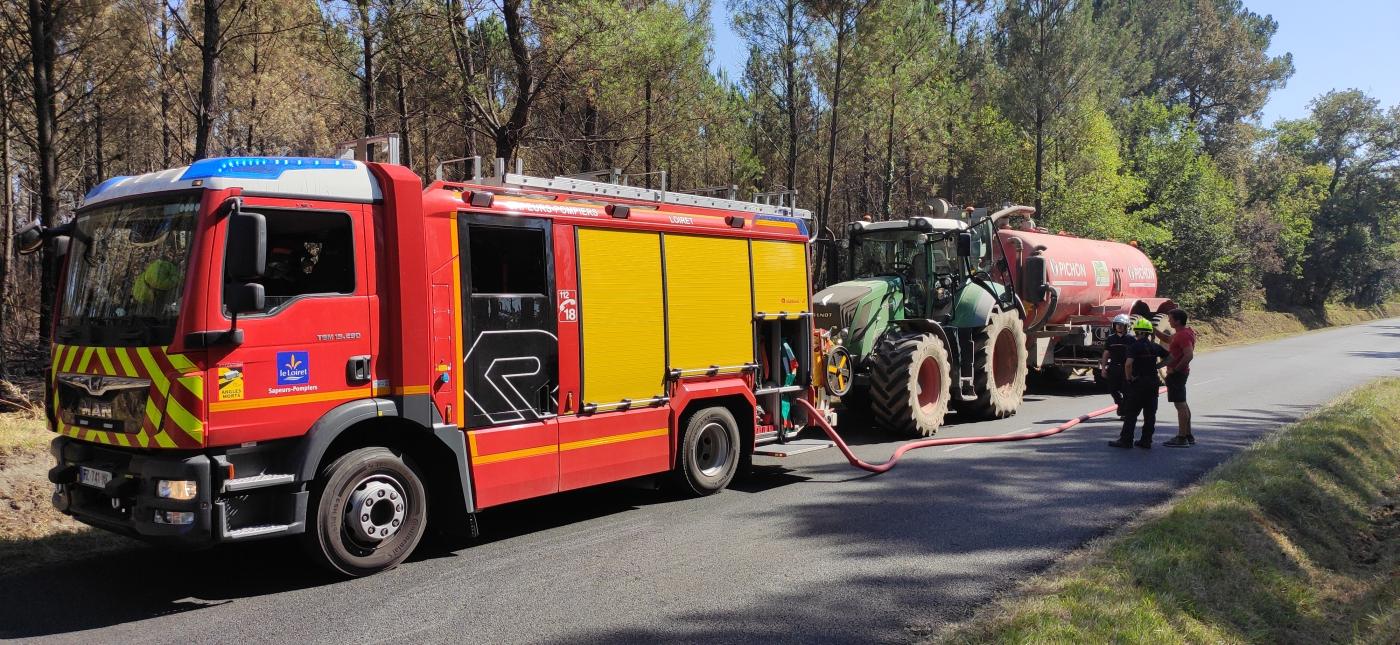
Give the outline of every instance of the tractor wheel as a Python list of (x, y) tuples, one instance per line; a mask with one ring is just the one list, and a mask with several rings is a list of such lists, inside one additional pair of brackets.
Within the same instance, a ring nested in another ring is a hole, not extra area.
[(997, 419), (1014, 415), (1021, 405), (1026, 388), (1027, 360), (1026, 338), (1023, 322), (1012, 310), (993, 314), (987, 325), (975, 335), (974, 385), (977, 396), (976, 400), (955, 404), (958, 410), (970, 414), (976, 418)]
[(870, 408), (876, 424), (887, 431), (905, 436), (931, 436), (940, 427), (948, 410), (952, 380), (947, 350), (937, 336), (930, 334), (905, 334), (891, 333), (882, 338), (877, 346), (870, 375)]

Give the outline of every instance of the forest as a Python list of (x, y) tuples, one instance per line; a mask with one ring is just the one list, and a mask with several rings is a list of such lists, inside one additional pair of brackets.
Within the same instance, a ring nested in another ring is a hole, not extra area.
[(440, 161), (469, 156), (521, 160), (529, 174), (552, 175), (616, 168), (650, 181), (665, 171), (668, 188), (738, 185), (741, 194), (789, 188), (838, 237), (848, 221), (928, 214), (939, 196), (959, 205), (1033, 204), (1040, 225), (1075, 235), (1137, 241), (1159, 266), (1161, 290), (1198, 315), (1227, 315), (1246, 308), (1322, 310), (1329, 302), (1370, 306), (1395, 297), (1400, 276), (1400, 106), (1385, 106), (1359, 90), (1340, 88), (1314, 98), (1305, 118), (1261, 123), (1261, 108), (1294, 72), (1291, 56), (1268, 53), (1278, 24), (1234, 0), (721, 0), (746, 50), (738, 79), (717, 71), (708, 0), (17, 0), (0, 4), (0, 177), (0, 371), (45, 355), (55, 270), (46, 254), (17, 256), (11, 233), (37, 220), (48, 227), (68, 220), (86, 192), (107, 178), (181, 166), (205, 157), (249, 155), (329, 155), (338, 141), (391, 132), (402, 137), (401, 161), (430, 181)]

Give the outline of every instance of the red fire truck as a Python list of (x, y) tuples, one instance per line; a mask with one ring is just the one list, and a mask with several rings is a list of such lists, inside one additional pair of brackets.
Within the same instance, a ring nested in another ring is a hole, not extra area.
[(200, 545), (300, 534), (314, 558), (344, 575), (365, 575), (399, 564), (415, 549), (428, 524), (476, 531), (475, 513), (488, 507), (596, 484), (663, 473), (696, 495), (723, 489), (759, 446), (785, 443), (804, 425), (790, 399), (808, 395), (811, 342), (807, 252), (809, 213), (788, 206), (746, 202), (569, 178), (537, 178), (514, 173), (427, 186), (405, 166), (340, 159), (223, 157), (141, 176), (111, 178), (88, 194), (72, 225), (43, 233), (65, 250), (65, 272), (57, 309), (47, 412), (53, 430), (55, 506), (88, 524), (160, 542)]

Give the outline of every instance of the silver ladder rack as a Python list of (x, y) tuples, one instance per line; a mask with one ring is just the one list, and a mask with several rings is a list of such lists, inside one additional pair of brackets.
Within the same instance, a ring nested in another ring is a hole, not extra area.
[(720, 209), (803, 219), (809, 222), (813, 219), (810, 211), (786, 205), (742, 201), (673, 191), (653, 189), (567, 177), (542, 178), (516, 173), (504, 173), (496, 177), (482, 178), (474, 181), (483, 185), (521, 188), (573, 194), (617, 198), (658, 203)]

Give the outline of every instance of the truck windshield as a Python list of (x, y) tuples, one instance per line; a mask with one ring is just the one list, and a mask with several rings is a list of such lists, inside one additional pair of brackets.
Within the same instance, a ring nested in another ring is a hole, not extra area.
[(97, 345), (164, 345), (170, 343), (179, 309), (199, 204), (199, 194), (186, 194), (126, 202), (87, 210), (78, 215), (69, 255), (69, 263), (58, 330), (61, 341)]
[(912, 273), (921, 277), (927, 269), (925, 253), (932, 253), (932, 267), (935, 274), (951, 273), (952, 248), (949, 241), (944, 239), (932, 244), (925, 244), (923, 234), (911, 231), (885, 231), (862, 235), (852, 249), (855, 277), (885, 275), (908, 275)]

